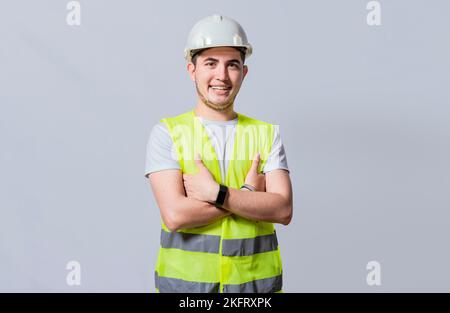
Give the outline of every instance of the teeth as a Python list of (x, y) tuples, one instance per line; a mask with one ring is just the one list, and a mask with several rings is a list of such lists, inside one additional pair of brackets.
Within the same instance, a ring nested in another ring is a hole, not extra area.
[(223, 87), (215, 86), (211, 86), (212, 89), (222, 90), (226, 90), (229, 88), (227, 87)]

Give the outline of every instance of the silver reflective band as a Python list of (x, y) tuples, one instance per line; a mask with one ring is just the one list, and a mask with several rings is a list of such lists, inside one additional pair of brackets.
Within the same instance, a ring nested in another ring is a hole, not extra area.
[(187, 233), (177, 232), (166, 232), (163, 228), (161, 231), (161, 248), (173, 248), (180, 249), (188, 251), (200, 252), (213, 253), (219, 253), (220, 241), (221, 237), (213, 235), (207, 235)]
[(273, 234), (266, 235), (260, 236), (254, 238), (238, 239), (223, 239), (222, 244), (222, 256), (247, 256), (252, 255), (257, 253), (268, 252), (278, 249), (278, 243), (275, 231)]
[(160, 293), (219, 293), (219, 283), (209, 283), (188, 281), (180, 279), (159, 276), (157, 272), (155, 272), (155, 285)]
[(234, 285), (224, 285), (223, 293), (273, 293), (282, 290), (282, 275), (273, 277), (264, 279), (255, 280), (250, 282)]

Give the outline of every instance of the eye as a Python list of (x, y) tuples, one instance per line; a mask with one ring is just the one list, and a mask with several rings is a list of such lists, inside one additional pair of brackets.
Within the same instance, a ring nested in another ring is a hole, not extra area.
[(231, 63), (229, 66), (236, 69), (239, 69), (241, 67), (239, 65), (235, 63)]
[(207, 66), (214, 66), (214, 62), (208, 62), (204, 64)]

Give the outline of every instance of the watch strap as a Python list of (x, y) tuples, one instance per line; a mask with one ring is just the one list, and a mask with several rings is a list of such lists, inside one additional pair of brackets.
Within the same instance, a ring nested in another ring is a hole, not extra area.
[(228, 192), (228, 187), (224, 185), (220, 184), (220, 186), (216, 201), (215, 200), (215, 205), (218, 206), (222, 206), (224, 203), (226, 196)]

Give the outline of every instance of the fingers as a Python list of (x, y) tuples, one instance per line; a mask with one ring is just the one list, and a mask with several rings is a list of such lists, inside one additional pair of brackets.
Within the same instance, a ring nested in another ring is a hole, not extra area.
[(191, 186), (190, 182), (191, 178), (189, 174), (184, 174), (182, 176), (183, 178), (183, 182), (184, 188), (187, 194), (189, 194), (191, 190)]
[(257, 173), (258, 171), (258, 169), (260, 161), (260, 153), (258, 152), (255, 157), (252, 163), (251, 170)]
[(196, 152), (194, 160), (196, 164), (199, 169), (205, 168), (205, 166), (202, 161), (201, 156), (198, 152), (197, 154)]

